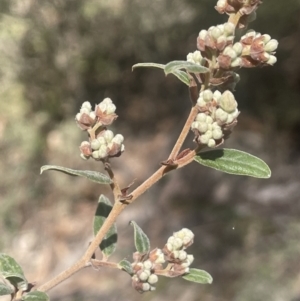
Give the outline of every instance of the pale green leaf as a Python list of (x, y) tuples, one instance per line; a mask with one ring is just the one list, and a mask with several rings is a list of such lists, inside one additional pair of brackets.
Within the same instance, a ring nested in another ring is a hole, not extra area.
[(21, 289), (22, 289), (26, 290), (28, 286), (28, 283), (24, 275), (23, 271), (21, 267), (15, 260), (15, 259), (3, 253), (0, 253), (0, 274), (5, 278), (10, 281), (13, 285)]
[(205, 73), (209, 72), (209, 69), (201, 65), (196, 64), (191, 62), (185, 61), (174, 61), (167, 63), (164, 69), (164, 70), (166, 74), (172, 73), (176, 71), (181, 69), (185, 69), (187, 72), (194, 73)]
[(23, 296), (22, 295), (22, 300), (25, 301), (48, 301), (50, 300), (48, 295), (46, 293), (38, 291), (32, 291), (34, 292), (30, 292)]
[(202, 284), (211, 284), (213, 281), (213, 279), (211, 275), (205, 271), (203, 270), (191, 268), (189, 271), (189, 273), (181, 277), (184, 279), (188, 281), (194, 282)]
[(14, 292), (13, 288), (9, 286), (4, 283), (1, 283), (0, 281), (0, 296), (9, 295), (13, 293)]
[[(100, 195), (98, 202), (98, 204), (94, 218), (93, 228), (94, 232), (94, 235), (96, 235), (102, 226), (112, 209), (112, 205), (109, 199), (103, 195)], [(107, 258), (114, 252), (116, 248), (117, 238), (117, 229), (116, 224), (113, 224), (113, 225), (106, 234), (103, 239), (99, 247), (106, 258)]]
[(44, 171), (49, 170), (53, 170), (62, 172), (72, 176), (78, 176), (86, 178), (94, 182), (101, 184), (111, 184), (112, 180), (106, 175), (99, 172), (86, 170), (75, 170), (68, 168), (59, 166), (51, 165), (46, 165), (41, 167), (41, 175)]
[(118, 263), (118, 267), (126, 272), (130, 275), (133, 275), (133, 271), (131, 263), (128, 260), (124, 259)]
[[(189, 86), (190, 82), (188, 74), (186, 72), (179, 70), (175, 70), (172, 72), (168, 72), (170, 73), (177, 77), (178, 79), (188, 86)], [(166, 65), (154, 63), (139, 63), (134, 65), (133, 65), (132, 69), (134, 69), (140, 67), (153, 67), (157, 68), (162, 69), (164, 70)]]
[(145, 254), (149, 252), (150, 248), (150, 242), (148, 237), (147, 236), (139, 226), (133, 221), (130, 222), (130, 223), (134, 228), (134, 241), (136, 249), (140, 254)]
[(195, 156), (194, 160), (202, 165), (216, 169), (230, 174), (241, 175), (249, 176), (259, 178), (269, 178), (271, 175), (271, 171), (267, 164), (262, 160), (252, 155), (242, 151), (231, 149), (217, 149), (209, 151), (200, 153)]

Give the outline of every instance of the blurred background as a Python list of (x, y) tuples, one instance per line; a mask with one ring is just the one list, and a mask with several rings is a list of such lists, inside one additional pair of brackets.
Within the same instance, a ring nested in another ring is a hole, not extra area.
[[(158, 69), (138, 69), (132, 72), (131, 65), (140, 62), (166, 63), (172, 60), (184, 60), (188, 52), (196, 51), (196, 39), (200, 30), (226, 22), (227, 17), (214, 11), (215, 0), (157, 0), (149, 1), (127, 0), (58, 0), (48, 1), (26, 0), (0, 0), (0, 126), (0, 251), (10, 254), (22, 265), (29, 280), (43, 283), (74, 263), (83, 253), (92, 237), (92, 219), (100, 193), (112, 197), (108, 188), (84, 180), (51, 171), (39, 176), (40, 167), (46, 163), (81, 169), (103, 170), (99, 163), (80, 160), (78, 146), (87, 136), (75, 125), (74, 117), (83, 101), (98, 103), (105, 97), (110, 97), (116, 104), (119, 117), (113, 126), (113, 130), (124, 135), (126, 151), (121, 157), (111, 160), (122, 185), (127, 185), (136, 178), (135, 187), (148, 177), (168, 155), (187, 117), (190, 107), (187, 87), (171, 75), (167, 77)], [(275, 67), (240, 70), (241, 80), (236, 89), (236, 98), (241, 112), (238, 125), (224, 146), (247, 151), (265, 160), (272, 169), (272, 179), (264, 180), (228, 175), (194, 164), (170, 174), (141, 197), (139, 202), (127, 208), (118, 219), (119, 240), (117, 252), (110, 258), (115, 261), (131, 257), (133, 250), (133, 230), (127, 223), (134, 219), (149, 236), (153, 248), (162, 247), (172, 232), (188, 226), (195, 234), (197, 239), (189, 251), (195, 255), (194, 267), (207, 270), (215, 278), (212, 285), (199, 285), (180, 279), (160, 279), (156, 292), (141, 295), (132, 289), (130, 277), (123, 272), (103, 269), (96, 271), (89, 269), (82, 271), (50, 292), (51, 300), (125, 300), (286, 301), (300, 301), (300, 76), (300, 0), (289, 1), (273, 0), (259, 6), (257, 20), (248, 26), (259, 32), (269, 34), (280, 42)], [(187, 147), (193, 147), (191, 134)]]

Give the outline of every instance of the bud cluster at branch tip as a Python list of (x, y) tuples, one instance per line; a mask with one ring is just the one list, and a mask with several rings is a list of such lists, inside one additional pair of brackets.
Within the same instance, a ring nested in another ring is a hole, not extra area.
[[(181, 276), (189, 272), (189, 267), (192, 263), (194, 259), (193, 255), (187, 253), (185, 250), (187, 248), (193, 243), (194, 235), (189, 229), (183, 228), (183, 229), (175, 233), (170, 237), (162, 250), (157, 248), (151, 251), (146, 256), (142, 256), (138, 252), (134, 253), (134, 263), (132, 263), (133, 272), (132, 279), (132, 285), (138, 292), (142, 293), (155, 290), (155, 285), (158, 281), (158, 276), (155, 274), (163, 275), (167, 277), (172, 277)], [(167, 267), (163, 269), (163, 263), (168, 263)]]
[(115, 113), (116, 107), (110, 98), (106, 98), (101, 102), (95, 106), (95, 110), (92, 110), (92, 105), (87, 101), (83, 103), (80, 110), (75, 119), (77, 124), (82, 130), (90, 132), (90, 131), (94, 131), (93, 136), (89, 135), (89, 141), (83, 141), (80, 146), (81, 156), (84, 159), (89, 159), (90, 157), (96, 160), (105, 160), (110, 157), (115, 157), (120, 155), (125, 149), (123, 142), (125, 138), (120, 134), (116, 134), (106, 128), (118, 117)]
[(213, 148), (222, 144), (229, 135), (233, 127), (236, 125), (239, 112), (237, 108), (237, 103), (232, 93), (228, 90), (222, 93), (217, 90), (214, 93), (209, 89), (200, 92), (197, 104), (199, 112), (191, 126), (191, 130), (195, 133), (195, 139), (194, 141), (200, 145), (206, 145), (209, 147)]

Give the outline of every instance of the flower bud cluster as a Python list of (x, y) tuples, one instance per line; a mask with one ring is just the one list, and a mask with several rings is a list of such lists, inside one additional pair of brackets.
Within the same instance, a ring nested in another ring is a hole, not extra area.
[(84, 159), (88, 159), (91, 157), (96, 160), (104, 160), (109, 157), (115, 157), (120, 155), (125, 149), (123, 142), (125, 138), (120, 134), (114, 135), (113, 131), (107, 129), (106, 126), (111, 124), (117, 117), (115, 113), (116, 107), (110, 98), (106, 98), (101, 102), (95, 106), (95, 110), (92, 110), (92, 105), (88, 102), (84, 102), (80, 110), (75, 119), (78, 125), (82, 130), (89, 131), (93, 131), (93, 134), (88, 141), (83, 141), (80, 146), (81, 156)]
[(242, 62), (242, 58), (241, 58), (243, 50), (243, 44), (239, 42), (235, 43), (235, 44), (227, 46), (223, 51), (218, 57), (217, 59), (220, 67), (224, 69), (229, 69), (237, 67), (241, 67)]
[(234, 37), (235, 27), (233, 23), (227, 22), (227, 23), (215, 26), (210, 27), (208, 30), (201, 30), (197, 39), (197, 46), (200, 51), (205, 51), (207, 47), (208, 48), (210, 49), (222, 51), (226, 46), (232, 44), (234, 39)]
[(199, 144), (206, 145), (213, 148), (223, 143), (224, 139), (230, 132), (232, 128), (236, 125), (239, 112), (237, 108), (237, 103), (232, 93), (228, 90), (222, 93), (217, 90), (214, 93), (209, 89), (200, 92), (197, 102), (199, 112), (191, 126), (191, 130), (196, 134), (195, 141)]
[(192, 231), (186, 228), (184, 228), (177, 232), (173, 233), (173, 235), (168, 239), (167, 243), (163, 249), (166, 259), (169, 263), (173, 263), (171, 270), (175, 275), (181, 275), (189, 272), (189, 267), (194, 260), (194, 256), (192, 254), (188, 254), (185, 250), (187, 248), (192, 244), (194, 239), (194, 235)]
[(241, 65), (243, 67), (255, 67), (259, 65), (274, 65), (277, 60), (274, 54), (278, 46), (278, 41), (275, 39), (271, 39), (271, 37), (267, 34), (262, 35), (250, 29), (244, 36), (242, 36), (240, 41), (243, 46), (243, 53)]
[(249, 1), (237, 0), (218, 0), (217, 4), (216, 4), (215, 8), (219, 13), (224, 14), (222, 13), (231, 14), (235, 14), (239, 12), (242, 16), (244, 15), (248, 15), (253, 14), (258, 7), (262, 2), (261, 0), (253, 0)]
[(198, 50), (192, 53), (189, 53), (187, 56), (187, 61), (190, 62), (200, 65), (205, 65), (206, 61), (202, 56), (200, 51)]
[(155, 285), (158, 281), (158, 277), (155, 273), (155, 269), (161, 269), (164, 262), (165, 262), (164, 255), (161, 249), (156, 248), (149, 253), (149, 257), (146, 261), (141, 261), (137, 260), (136, 262), (132, 264), (134, 274), (132, 277), (132, 285), (138, 292), (142, 293), (155, 290)]
[[(134, 262), (132, 266), (133, 273), (132, 278), (132, 285), (138, 292), (142, 293), (155, 290), (155, 285), (158, 281), (158, 275), (163, 275), (167, 277), (174, 277), (183, 275), (189, 272), (189, 267), (192, 263), (194, 259), (193, 255), (187, 253), (185, 250), (187, 248), (193, 243), (194, 235), (189, 229), (183, 228), (183, 229), (173, 234), (168, 240), (163, 250), (156, 248), (148, 253), (150, 254), (143, 255), (137, 252), (133, 254)], [(168, 263), (167, 267), (163, 270), (163, 264), (167, 262)]]

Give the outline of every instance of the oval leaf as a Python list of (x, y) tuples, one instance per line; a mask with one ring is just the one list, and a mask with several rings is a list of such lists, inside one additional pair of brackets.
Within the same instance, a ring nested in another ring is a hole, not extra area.
[[(98, 204), (94, 218), (93, 228), (94, 232), (94, 235), (96, 235), (102, 226), (112, 209), (112, 205), (109, 199), (103, 195), (102, 194), (99, 198)], [(116, 248), (117, 238), (117, 229), (116, 224), (113, 224), (113, 225), (106, 234), (101, 243), (100, 246), (99, 246), (104, 256), (107, 258), (114, 252)]]
[(94, 182), (101, 184), (111, 184), (112, 180), (106, 175), (95, 171), (83, 170), (74, 170), (72, 169), (59, 166), (51, 165), (46, 165), (41, 167), (41, 169), (40, 173), (42, 174), (44, 171), (49, 170), (54, 170), (62, 172), (72, 176), (80, 176), (88, 179)]
[(148, 237), (147, 236), (139, 226), (133, 221), (131, 221), (130, 224), (131, 225), (134, 227), (134, 239), (136, 250), (141, 254), (145, 254), (149, 252), (150, 248), (150, 242)]
[(187, 71), (191, 73), (205, 73), (209, 72), (209, 69), (201, 65), (196, 64), (191, 62), (185, 61), (174, 61), (167, 63), (164, 69), (165, 73), (168, 74), (181, 69), (185, 69)]
[[(188, 74), (185, 72), (180, 70), (176, 70), (173, 72), (168, 72), (174, 75), (181, 81), (185, 84), (189, 86), (190, 82)], [(134, 69), (138, 67), (153, 67), (162, 69), (166, 69), (165, 68), (166, 65), (154, 63), (139, 63), (134, 65), (133, 65), (132, 69)]]
[(14, 292), (13, 288), (3, 283), (0, 283), (0, 296), (9, 295), (13, 293), (14, 293)]
[(205, 271), (203, 270), (190, 268), (189, 273), (181, 277), (184, 279), (189, 281), (198, 283), (203, 284), (211, 284), (213, 281), (213, 279), (211, 275)]
[(133, 271), (131, 263), (128, 260), (124, 259), (118, 263), (118, 267), (129, 274), (129, 275), (133, 275), (134, 272)]
[(28, 286), (28, 283), (25, 277), (22, 269), (19, 264), (15, 261), (15, 259), (3, 253), (0, 253), (0, 274), (5, 278), (11, 282), (12, 284), (20, 289), (26, 290)]
[(48, 295), (46, 293), (38, 291), (32, 291), (34, 292), (30, 292), (23, 296), (22, 295), (22, 300), (31, 301), (48, 301), (50, 300)]
[(241, 175), (249, 176), (259, 178), (269, 178), (271, 175), (271, 171), (267, 164), (262, 160), (252, 155), (242, 151), (231, 149), (216, 149), (209, 151), (200, 153), (195, 156), (194, 160), (199, 163), (205, 166), (213, 168), (230, 174)]

